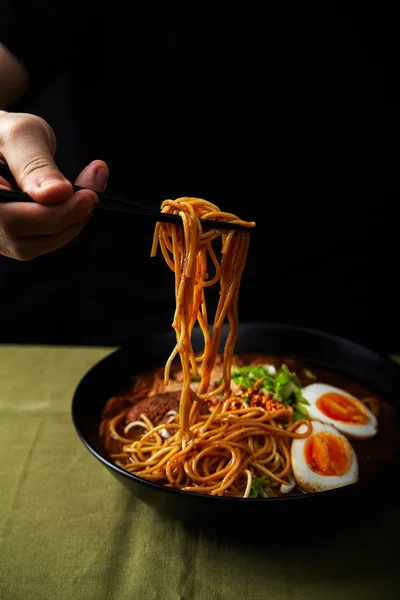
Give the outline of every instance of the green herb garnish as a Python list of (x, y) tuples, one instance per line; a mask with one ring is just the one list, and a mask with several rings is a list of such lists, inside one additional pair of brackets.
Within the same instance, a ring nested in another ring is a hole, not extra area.
[(306, 368), (304, 368), (303, 371), (307, 378), (314, 380), (317, 379), (317, 376), (310, 370)]
[(275, 375), (271, 373), (267, 366), (255, 366), (250, 366), (238, 367), (234, 366), (232, 369), (232, 378), (234, 382), (245, 390), (253, 387), (257, 380), (263, 379), (260, 389), (264, 389), (269, 391), (269, 387), (273, 384)]
[(271, 479), (264, 475), (262, 477), (256, 478), (253, 479), (250, 491), (249, 497), (252, 498), (256, 498), (260, 495), (261, 491), (264, 487), (266, 487), (271, 484)]
[(258, 389), (272, 394), (277, 401), (284, 405), (289, 405), (293, 406), (295, 412), (302, 415), (300, 418), (307, 418), (308, 414), (303, 405), (308, 405), (309, 403), (302, 395), (300, 381), (296, 374), (288, 369), (287, 365), (283, 364), (280, 369), (275, 372), (267, 365), (253, 365), (241, 367), (234, 366), (232, 369), (232, 380), (244, 390), (254, 387), (255, 383), (258, 382)]

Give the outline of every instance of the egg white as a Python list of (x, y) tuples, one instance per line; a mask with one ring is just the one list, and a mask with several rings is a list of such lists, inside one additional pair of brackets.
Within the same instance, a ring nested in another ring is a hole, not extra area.
[[(377, 420), (374, 414), (358, 399), (349, 393), (337, 387), (321, 383), (315, 383), (307, 386), (302, 389), (302, 394), (309, 403), (309, 406), (305, 406), (310, 417), (319, 421), (334, 425), (340, 431), (350, 438), (369, 438), (374, 436), (377, 432)], [(357, 404), (368, 417), (368, 421), (365, 424), (348, 422), (331, 418), (320, 411), (316, 404), (319, 398), (329, 392), (337, 393), (347, 397)]]
[[(347, 438), (337, 430), (334, 426), (316, 421), (312, 421), (313, 432), (307, 438), (299, 439), (293, 439), (291, 449), (291, 458), (293, 474), (299, 487), (305, 491), (311, 493), (319, 492), (341, 487), (355, 483), (358, 479), (358, 461), (354, 450)], [(348, 449), (350, 460), (350, 466), (347, 472), (341, 476), (325, 475), (317, 473), (311, 469), (306, 460), (304, 452), (306, 443), (311, 436), (321, 432), (328, 432), (338, 436), (344, 441)], [(295, 430), (299, 433), (305, 432), (307, 428), (303, 423)]]

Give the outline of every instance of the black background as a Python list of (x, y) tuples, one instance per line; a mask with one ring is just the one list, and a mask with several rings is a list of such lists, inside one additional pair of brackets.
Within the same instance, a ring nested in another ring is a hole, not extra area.
[[(396, 83), (398, 48), (395, 17), (386, 8), (355, 3), (286, 4), (259, 12), (255, 6), (215, 13), (215, 8), (169, 2), (151, 16), (154, 43), (146, 41), (146, 27), (134, 29), (122, 19), (114, 20), (108, 36), (96, 36), (93, 52), (105, 55), (107, 68), (94, 60), (84, 67), (96, 73), (98, 89), (82, 74), (72, 96), (67, 75), (58, 76), (49, 86), (19, 103), (14, 109), (38, 113), (51, 123), (58, 137), (57, 164), (71, 179), (92, 159), (103, 158), (111, 163), (110, 191), (138, 196), (159, 206), (162, 199), (186, 194), (202, 196), (239, 215), (257, 221), (240, 295), (240, 319), (296, 323), (335, 332), (387, 351), (400, 351), (400, 316), (397, 298), (398, 256), (398, 167), (399, 99)], [(173, 277), (161, 259), (149, 259), (152, 225), (96, 215), (78, 238), (59, 251), (24, 264), (0, 257), (2, 288), (0, 342), (119, 345), (128, 342), (134, 332), (169, 328), (173, 309)], [(112, 72), (121, 55), (130, 60), (124, 87), (118, 88)], [(134, 33), (138, 40), (134, 51), (128, 47)], [(107, 15), (97, 17), (96, 34)]]

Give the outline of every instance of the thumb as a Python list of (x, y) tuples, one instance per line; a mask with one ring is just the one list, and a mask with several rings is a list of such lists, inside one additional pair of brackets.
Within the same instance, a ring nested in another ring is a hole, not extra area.
[(72, 196), (73, 192), (72, 184), (58, 169), (53, 158), (56, 147), (56, 139), (53, 131), (48, 123), (35, 115), (20, 113), (7, 113), (0, 111), (0, 157), (6, 161), (18, 186), (40, 204), (56, 204), (62, 202)]

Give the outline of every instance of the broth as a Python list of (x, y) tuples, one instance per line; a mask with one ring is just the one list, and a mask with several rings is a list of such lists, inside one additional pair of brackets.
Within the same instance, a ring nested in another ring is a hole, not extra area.
[[(303, 387), (313, 383), (322, 383), (337, 387), (354, 396), (362, 402), (366, 404), (376, 417), (378, 422), (378, 431), (373, 437), (366, 439), (349, 439), (358, 459), (359, 479), (364, 480), (377, 474), (385, 469), (397, 455), (399, 450), (399, 427), (396, 408), (388, 402), (373, 390), (369, 389), (362, 383), (352, 378), (325, 368), (321, 368), (294, 358), (263, 354), (235, 354), (233, 364), (237, 366), (254, 365), (272, 365), (278, 370), (284, 363), (290, 371), (295, 373)], [(164, 369), (161, 367), (140, 375), (130, 389), (108, 401), (103, 412), (103, 418), (112, 418), (128, 407), (133, 406), (138, 402), (138, 393), (141, 400), (149, 396), (150, 392), (158, 394), (169, 392), (179, 395), (180, 385), (182, 378), (180, 363), (176, 361), (171, 370), (171, 378), (168, 387), (162, 383)], [(105, 449), (107, 456), (112, 459), (111, 455), (115, 455), (122, 451), (123, 444), (109, 436)], [(211, 381), (217, 379), (218, 370), (222, 362), (221, 355), (219, 357)], [(296, 485), (289, 495), (296, 495), (305, 493)], [(133, 433), (124, 436), (133, 440), (138, 438)]]

